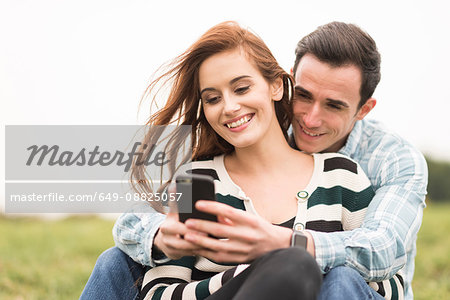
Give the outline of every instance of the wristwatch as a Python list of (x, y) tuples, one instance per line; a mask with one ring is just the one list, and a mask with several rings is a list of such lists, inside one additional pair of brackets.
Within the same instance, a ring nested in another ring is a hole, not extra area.
[(304, 233), (300, 231), (294, 230), (291, 239), (291, 247), (297, 247), (305, 249), (307, 248), (307, 237)]

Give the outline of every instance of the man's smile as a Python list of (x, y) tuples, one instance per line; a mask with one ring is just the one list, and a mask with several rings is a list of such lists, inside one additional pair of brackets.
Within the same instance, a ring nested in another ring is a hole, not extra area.
[(313, 137), (318, 137), (324, 135), (324, 133), (315, 133), (306, 129), (304, 126), (303, 127), (299, 121), (298, 124), (302, 132), (308, 136)]

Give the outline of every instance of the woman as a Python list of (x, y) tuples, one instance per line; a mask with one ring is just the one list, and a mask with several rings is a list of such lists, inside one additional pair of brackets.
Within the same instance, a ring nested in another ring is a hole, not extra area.
[[(169, 213), (156, 234), (153, 247), (172, 260), (166, 260), (160, 265), (149, 270), (144, 278), (142, 294), (146, 299), (175, 298), (248, 299), (315, 299), (319, 291), (321, 276), (313, 258), (314, 246), (311, 236), (305, 231), (308, 255), (304, 249), (289, 248), (295, 230), (339, 231), (358, 227), (373, 194), (369, 181), (356, 163), (339, 154), (317, 154), (313, 156), (292, 149), (287, 143), (287, 131), (290, 121), (289, 103), (292, 87), (290, 76), (282, 69), (261, 39), (231, 21), (213, 27), (177, 59), (170, 70), (150, 85), (149, 94), (156, 90), (162, 80), (168, 79), (172, 85), (166, 105), (149, 119), (148, 125), (165, 125), (174, 124), (191, 125), (192, 165), (179, 169), (178, 173), (199, 173), (212, 175), (215, 180), (218, 202), (198, 201), (197, 209), (218, 215), (219, 222), (189, 220), (184, 224), (179, 222), (176, 214)], [(135, 164), (132, 175), (138, 191), (153, 192), (145, 182), (143, 164)], [(173, 133), (167, 150), (172, 159), (186, 135), (180, 130)], [(155, 144), (161, 134), (155, 129), (148, 134), (143, 144)], [(235, 267), (229, 263), (251, 263)], [(217, 240), (206, 234), (224, 237)], [(172, 172), (179, 166), (172, 166)], [(162, 207), (154, 207), (162, 212)]]

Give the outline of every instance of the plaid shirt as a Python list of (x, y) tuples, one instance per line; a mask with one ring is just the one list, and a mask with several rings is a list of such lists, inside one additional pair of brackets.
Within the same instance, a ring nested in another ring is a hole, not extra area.
[(368, 176), (376, 193), (369, 207), (362, 226), (355, 230), (329, 234), (311, 232), (314, 238), (316, 250), (316, 260), (324, 273), (335, 266), (346, 265), (358, 270), (367, 281), (379, 281), (392, 277), (395, 273), (400, 272), (405, 281), (405, 299), (413, 299), (411, 284), (414, 272), (414, 260), (416, 253), (416, 239), (422, 220), (428, 177), (427, 165), (423, 155), (410, 144), (398, 136), (383, 129), (380, 123), (372, 120), (363, 120), (356, 123), (345, 145), (339, 152), (352, 158), (359, 163)]
[[(400, 272), (405, 281), (405, 299), (413, 299), (411, 284), (414, 271), (414, 258), (416, 254), (416, 238), (422, 220), (427, 184), (427, 166), (423, 155), (410, 144), (401, 138), (385, 130), (377, 121), (363, 120), (356, 122), (346, 144), (339, 152), (350, 157), (359, 163), (368, 176), (376, 193), (368, 208), (367, 214), (361, 227), (351, 231), (325, 233), (311, 231), (315, 243), (316, 259), (323, 273), (327, 273), (331, 268), (342, 265), (349, 266), (359, 271), (366, 281), (380, 281), (392, 277), (395, 273)], [(137, 207), (131, 211), (120, 216), (113, 229), (115, 244), (136, 261), (144, 265), (154, 266), (155, 262), (151, 258), (151, 250), (155, 233), (164, 219), (164, 215), (155, 212), (149, 205)]]

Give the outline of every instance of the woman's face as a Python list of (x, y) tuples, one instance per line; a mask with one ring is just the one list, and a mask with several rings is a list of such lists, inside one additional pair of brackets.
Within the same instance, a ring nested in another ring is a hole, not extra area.
[(214, 131), (236, 148), (242, 148), (251, 146), (258, 142), (275, 126), (279, 126), (275, 114), (273, 100), (281, 100), (283, 88), (281, 79), (273, 83), (268, 83), (258, 70), (255, 65), (250, 62), (246, 56), (240, 49), (236, 49), (216, 54), (205, 60), (201, 65), (199, 71), (199, 76), (201, 99), (205, 116)]

